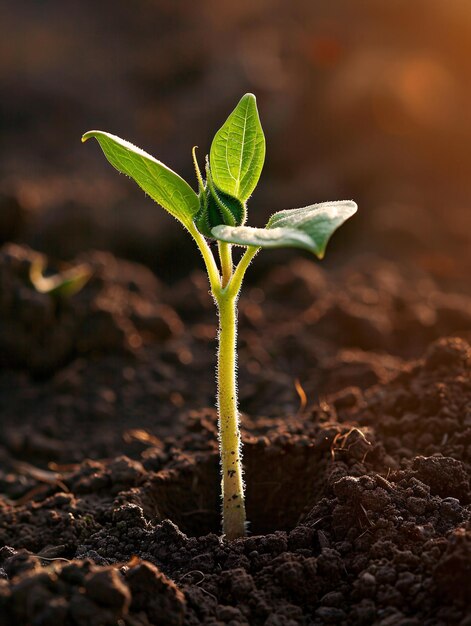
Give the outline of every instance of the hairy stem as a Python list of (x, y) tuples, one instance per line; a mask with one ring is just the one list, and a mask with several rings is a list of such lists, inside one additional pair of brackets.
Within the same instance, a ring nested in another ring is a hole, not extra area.
[(217, 369), (217, 399), (221, 470), (223, 532), (227, 540), (231, 540), (245, 536), (246, 519), (241, 446), (237, 393), (237, 302), (244, 275), (251, 261), (260, 249), (252, 246), (248, 248), (234, 271), (232, 259), (232, 246), (224, 242), (218, 242), (219, 253), (221, 264), (222, 278), (219, 273), (214, 257), (205, 239), (196, 229), (190, 228), (191, 233), (201, 251), (207, 270), (213, 296), (219, 312), (218, 352)]
[(223, 289), (227, 286), (232, 276), (233, 271), (232, 250), (232, 245), (218, 240), (218, 247), (221, 264), (222, 276), (222, 287)]
[(237, 369), (236, 352), (237, 322), (237, 314), (236, 310), (237, 296), (226, 293), (221, 294), (217, 299), (219, 315), (218, 383), (218, 390), (217, 403), (218, 409), (222, 483), (223, 515), (223, 531), (228, 541), (245, 535), (245, 525), (246, 517), (245, 510), (244, 487), (242, 475), (242, 457), (237, 396), (236, 373)]
[(189, 231), (196, 243), (202, 255), (207, 271), (211, 289), (213, 295), (215, 298), (221, 289), (221, 277), (214, 257), (203, 235), (199, 232), (194, 224), (187, 227)]
[(245, 273), (253, 259), (259, 251), (261, 247), (249, 246), (240, 260), (233, 274), (233, 276), (227, 288), (233, 296), (237, 296), (241, 288), (242, 283)]

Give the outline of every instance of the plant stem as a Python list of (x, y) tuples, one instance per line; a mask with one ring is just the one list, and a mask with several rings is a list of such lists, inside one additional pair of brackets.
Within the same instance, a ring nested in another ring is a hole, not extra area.
[(240, 290), (245, 273), (248, 267), (253, 259), (259, 251), (261, 247), (249, 246), (240, 260), (233, 274), (233, 276), (227, 289), (233, 296), (237, 297)]
[(221, 264), (222, 276), (222, 288), (225, 288), (229, 282), (232, 276), (233, 271), (232, 252), (232, 245), (218, 240), (218, 247)]
[(223, 507), (223, 532), (227, 540), (231, 540), (245, 536), (246, 519), (241, 446), (237, 393), (237, 354), (236, 350), (237, 332), (237, 302), (244, 275), (251, 261), (260, 249), (252, 246), (248, 248), (234, 271), (232, 259), (232, 245), (224, 242), (218, 242), (222, 276), (220, 275), (213, 255), (203, 236), (194, 228), (190, 226), (189, 230), (201, 251), (207, 270), (213, 296), (218, 308), (219, 318), (217, 375), (217, 399), (221, 470), (221, 480)]
[(218, 383), (218, 394), (217, 399), (218, 411), (222, 482), (223, 514), (223, 531), (228, 541), (245, 535), (245, 510), (244, 487), (242, 476), (242, 457), (237, 398), (236, 371), (237, 367), (236, 356), (237, 319), (236, 307), (237, 295), (231, 294), (227, 292), (220, 294), (217, 300), (219, 312), (219, 330), (218, 367), (217, 371)]
[(187, 226), (188, 230), (195, 241), (203, 257), (209, 279), (212, 295), (216, 298), (221, 289), (221, 279), (217, 265), (213, 255), (204, 237), (199, 232), (194, 224), (192, 224)]

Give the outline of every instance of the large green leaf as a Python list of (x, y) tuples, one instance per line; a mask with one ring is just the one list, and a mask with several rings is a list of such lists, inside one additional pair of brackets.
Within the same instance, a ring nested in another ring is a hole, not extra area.
[(324, 255), (327, 244), (332, 234), (349, 218), (357, 211), (357, 204), (352, 201), (340, 201), (320, 203), (301, 208), (281, 211), (273, 215), (265, 228), (218, 226), (212, 229), (212, 233), (216, 239), (230, 243), (247, 246), (254, 246), (266, 248), (291, 247), (303, 248), (310, 251), (321, 259)]
[(190, 225), (199, 208), (199, 198), (186, 181), (165, 165), (147, 153), (121, 138), (105, 132), (92, 130), (83, 135), (82, 142), (92, 137), (97, 139), (108, 161), (120, 172), (131, 177), (150, 197), (186, 226)]
[(258, 113), (255, 95), (246, 93), (242, 98), (234, 110), (214, 137), (210, 151), (210, 166), (214, 184), (223, 192), (244, 202), (249, 198), (258, 183), (265, 159), (265, 140)]

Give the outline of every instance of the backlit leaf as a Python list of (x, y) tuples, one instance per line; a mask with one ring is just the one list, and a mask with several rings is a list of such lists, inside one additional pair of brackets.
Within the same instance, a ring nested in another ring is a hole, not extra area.
[(210, 164), (211, 172), (214, 183), (219, 190), (244, 202), (249, 198), (258, 183), (265, 159), (265, 140), (258, 113), (255, 95), (246, 93), (242, 98), (234, 110), (214, 137), (210, 151)]
[(199, 208), (199, 201), (197, 195), (185, 180), (165, 165), (147, 153), (121, 138), (105, 132), (92, 130), (84, 134), (81, 141), (85, 141), (91, 137), (96, 138), (100, 145), (108, 161), (120, 172), (130, 177), (155, 201), (186, 226), (190, 225)]
[(280, 211), (271, 216), (270, 220), (265, 228), (218, 226), (212, 229), (212, 233), (216, 239), (230, 243), (247, 246), (254, 246), (266, 248), (293, 247), (306, 249), (313, 253), (319, 258), (323, 258), (328, 241), (333, 233), (349, 218), (357, 211), (357, 205), (354, 201), (323, 202), (302, 208)]

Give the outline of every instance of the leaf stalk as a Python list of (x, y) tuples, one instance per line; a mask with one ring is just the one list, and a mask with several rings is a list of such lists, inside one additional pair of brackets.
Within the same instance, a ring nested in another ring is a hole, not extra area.
[(232, 245), (224, 242), (218, 242), (218, 247), (222, 273), (222, 289), (226, 288), (232, 277), (233, 272), (232, 249)]

